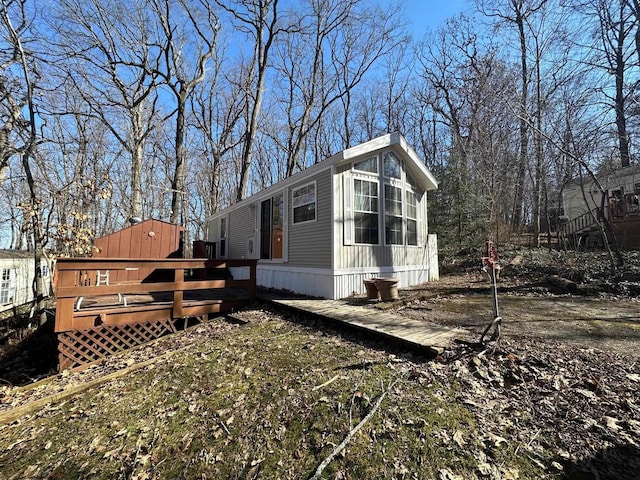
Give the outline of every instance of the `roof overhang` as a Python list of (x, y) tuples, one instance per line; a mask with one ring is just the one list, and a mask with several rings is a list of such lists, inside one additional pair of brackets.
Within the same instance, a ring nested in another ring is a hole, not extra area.
[(438, 182), (414, 150), (408, 143), (404, 137), (398, 133), (391, 133), (376, 138), (364, 143), (345, 150), (330, 158), (329, 161), (337, 157), (336, 163), (340, 163), (348, 161), (352, 161), (357, 158), (387, 148), (392, 148), (394, 152), (400, 155), (406, 167), (420, 187), (426, 191), (434, 190), (438, 188)]
[(403, 136), (398, 133), (390, 133), (341, 151), (336, 154), (266, 188), (208, 217), (206, 221), (227, 213), (260, 200), (292, 184), (298, 184), (322, 171), (329, 169), (336, 165), (352, 161), (358, 158), (381, 150), (390, 148), (400, 156), (409, 172), (420, 188), (427, 192), (438, 188), (438, 182)]

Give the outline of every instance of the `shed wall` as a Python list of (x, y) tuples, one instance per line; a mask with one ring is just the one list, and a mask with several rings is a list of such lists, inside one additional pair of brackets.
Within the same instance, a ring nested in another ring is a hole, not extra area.
[[(153, 219), (150, 219), (94, 240), (94, 258), (143, 258), (158, 259), (182, 256), (181, 245), (181, 234), (185, 229), (181, 226)], [(133, 271), (116, 271), (110, 272), (109, 282), (118, 282), (143, 280), (152, 272), (148, 269), (141, 269)]]

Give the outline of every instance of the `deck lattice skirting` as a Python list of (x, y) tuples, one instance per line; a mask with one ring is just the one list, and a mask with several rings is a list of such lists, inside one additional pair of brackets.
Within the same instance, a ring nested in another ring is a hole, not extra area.
[[(202, 316), (241, 307), (254, 300), (256, 295), (256, 260), (168, 259), (84, 259), (59, 259), (56, 264), (55, 287), (57, 299), (55, 328), (58, 338), (59, 370), (78, 367), (116, 353), (139, 345), (176, 331), (175, 323), (177, 319)], [(96, 282), (94, 278), (101, 278), (104, 271), (132, 270), (147, 269), (153, 273), (147, 278), (131, 282), (113, 284)], [(244, 280), (231, 280), (225, 273), (229, 267), (249, 269)], [(123, 297), (129, 301), (122, 303)]]
[(103, 325), (81, 330), (63, 332), (58, 335), (59, 364), (60, 370), (78, 367), (101, 359), (105, 357), (133, 347), (138, 346), (165, 335), (176, 331), (173, 321), (166, 319), (156, 321), (123, 325), (121, 326)]

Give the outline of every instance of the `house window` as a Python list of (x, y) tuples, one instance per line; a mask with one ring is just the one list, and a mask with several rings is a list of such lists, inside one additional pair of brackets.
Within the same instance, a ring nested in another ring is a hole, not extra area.
[(406, 194), (406, 206), (407, 228), (407, 244), (415, 246), (418, 245), (417, 230), (417, 199), (415, 193), (407, 189)]
[(0, 304), (3, 305), (11, 303), (14, 299), (15, 295), (15, 288), (12, 284), (12, 269), (6, 268), (1, 269), (0, 284)]
[(391, 152), (386, 152), (383, 156), (383, 169), (385, 177), (390, 178), (400, 179), (402, 170), (400, 160)]
[(283, 251), (284, 237), (283, 233), (284, 221), (284, 207), (283, 194), (281, 193), (261, 202), (260, 225), (261, 240), (260, 245), (260, 259), (283, 259)]
[(402, 227), (402, 189), (386, 183), (384, 187), (385, 205), (385, 243), (397, 245), (403, 244)]
[(226, 249), (227, 227), (227, 221), (226, 217), (220, 217), (220, 237), (219, 241), (220, 249), (220, 257), (225, 258), (227, 254)]
[(378, 233), (378, 182), (359, 179), (354, 179), (354, 230), (356, 243), (375, 244), (379, 244)]
[(293, 224), (316, 220), (316, 183), (312, 183), (293, 190), (292, 194)]
[[(365, 172), (364, 165), (370, 159), (353, 163), (351, 171), (346, 173), (343, 179), (344, 211), (344, 244), (373, 244), (417, 246), (420, 240), (418, 218), (419, 196), (416, 192), (420, 187), (414, 187), (415, 181), (404, 171), (402, 163), (396, 155), (390, 151), (382, 154), (382, 169), (380, 173)], [(383, 229), (384, 237), (380, 238), (379, 229)], [(379, 206), (379, 196), (383, 196)]]
[(367, 159), (354, 163), (353, 167), (355, 171), (356, 170), (364, 172), (373, 173), (378, 174), (378, 157), (372, 157)]

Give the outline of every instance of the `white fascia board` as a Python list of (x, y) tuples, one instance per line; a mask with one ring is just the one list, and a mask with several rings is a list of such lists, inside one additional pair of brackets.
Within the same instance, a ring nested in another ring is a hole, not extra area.
[(404, 153), (404, 157), (410, 160), (409, 167), (416, 180), (425, 191), (433, 190), (438, 188), (438, 182), (402, 135), (395, 133), (389, 133), (344, 150), (293, 175), (276, 183), (257, 193), (206, 218), (207, 222), (213, 219), (266, 197), (293, 184), (303, 182), (308, 178), (335, 165), (375, 151), (397, 145)]
[[(411, 160), (410, 169), (414, 175), (414, 177), (426, 191), (434, 190), (438, 188), (438, 182), (431, 172), (428, 169), (422, 160), (418, 156), (414, 149), (409, 145), (404, 137), (399, 135), (400, 139), (399, 144)], [(418, 176), (414, 173), (419, 173)]]

